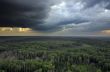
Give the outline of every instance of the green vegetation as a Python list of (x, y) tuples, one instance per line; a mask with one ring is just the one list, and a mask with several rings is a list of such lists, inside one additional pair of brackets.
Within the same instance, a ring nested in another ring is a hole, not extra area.
[(99, 40), (95, 39), (78, 39), (72, 40), (66, 39), (68, 40), (63, 39), (59, 40), (59, 39), (50, 39), (46, 40), (23, 41), (22, 40), (17, 42), (16, 40), (15, 42), (11, 41), (1, 42), (0, 45), (0, 72), (110, 72), (110, 41)]

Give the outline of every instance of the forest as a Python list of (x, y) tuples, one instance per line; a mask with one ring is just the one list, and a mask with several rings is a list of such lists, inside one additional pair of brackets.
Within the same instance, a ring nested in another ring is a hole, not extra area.
[(11, 37), (3, 38), (5, 37), (0, 37), (0, 72), (110, 72), (110, 39), (106, 39), (88, 38), (82, 38), (64, 37), (33, 37), (29, 38), (23, 37)]

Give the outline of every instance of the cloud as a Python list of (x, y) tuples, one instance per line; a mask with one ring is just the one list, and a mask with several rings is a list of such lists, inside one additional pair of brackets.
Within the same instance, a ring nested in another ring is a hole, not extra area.
[[(62, 29), (62, 31), (64, 31), (63, 29), (69, 30), (68, 29), (74, 30), (72, 31), (74, 34), (75, 30), (77, 32), (81, 31), (80, 32), (84, 31), (85, 32), (93, 32), (91, 31), (95, 32), (110, 28), (110, 24), (109, 26), (110, 20), (109, 22), (110, 16), (110, 10), (106, 7), (109, 5), (109, 1), (97, 0), (99, 1), (93, 0), (92, 1), (86, 0), (74, 0), (66, 1), (68, 0), (64, 0), (59, 4), (57, 4), (51, 7), (51, 11), (49, 16), (47, 20), (47, 23), (49, 23), (48, 25), (52, 26), (51, 25), (51, 24), (55, 26), (63, 28)], [(71, 25), (72, 23), (72, 27)]]
[(34, 1), (26, 0), (1, 0), (0, 3), (0, 26), (15, 27), (28, 27), (33, 29), (34, 30), (45, 32), (54, 32), (67, 30), (68, 33), (77, 32), (96, 32), (101, 31), (105, 29), (109, 29), (110, 27), (110, 7), (110, 1), (108, 0), (32, 0)]
[(0, 26), (6, 26), (21, 27), (33, 27), (35, 25), (43, 23), (43, 21), (46, 17), (48, 13), (49, 9), (49, 7), (47, 7), (51, 4), (48, 4), (48, 1), (50, 0), (45, 1), (37, 0), (29, 1), (31, 0), (13, 0), (15, 1), (11, 0), (0, 0)]

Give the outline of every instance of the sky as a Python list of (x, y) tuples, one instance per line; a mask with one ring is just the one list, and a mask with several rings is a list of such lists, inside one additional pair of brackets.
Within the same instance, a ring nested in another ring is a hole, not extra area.
[[(0, 36), (7, 35), (5, 36), (11, 35), (15, 35), (20, 36), (24, 35), (29, 36), (29, 35), (34, 36), (72, 36), (110, 36), (110, 0), (0, 0)], [(19, 31), (20, 28), (24, 28), (26, 30), (20, 31)], [(28, 30), (26, 29), (29, 28)], [(17, 29), (19, 30), (16, 30)]]

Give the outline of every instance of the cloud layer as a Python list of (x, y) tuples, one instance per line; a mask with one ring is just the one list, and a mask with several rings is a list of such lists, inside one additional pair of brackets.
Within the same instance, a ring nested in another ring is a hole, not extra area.
[(110, 29), (110, 1), (108, 0), (32, 0), (34, 1), (28, 0), (0, 0), (0, 25), (1, 27), (5, 26), (10, 27), (28, 27), (33, 29), (34, 30), (45, 32), (50, 32), (65, 31), (69, 33), (76, 32), (95, 32), (99, 32), (103, 30)]

